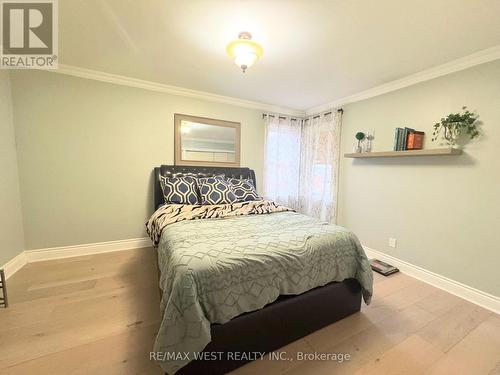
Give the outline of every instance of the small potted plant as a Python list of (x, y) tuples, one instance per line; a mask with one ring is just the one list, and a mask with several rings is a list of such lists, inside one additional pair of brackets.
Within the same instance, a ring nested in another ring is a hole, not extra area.
[(477, 121), (478, 115), (470, 112), (465, 105), (463, 108), (462, 106), (463, 113), (449, 114), (446, 118), (442, 118), (440, 122), (435, 124), (434, 127), (432, 141), (437, 141), (440, 136), (447, 142), (450, 147), (453, 147), (457, 145), (457, 141), (462, 135), (472, 139), (476, 138), (479, 134), (478, 124)]
[(360, 153), (362, 152), (361, 143), (365, 138), (365, 134), (362, 132), (357, 132), (355, 136), (355, 137), (357, 140), (357, 145), (354, 150), (356, 153)]

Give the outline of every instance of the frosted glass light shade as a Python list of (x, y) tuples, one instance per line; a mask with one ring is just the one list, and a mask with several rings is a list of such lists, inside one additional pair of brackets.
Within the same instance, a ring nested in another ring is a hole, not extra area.
[(254, 64), (263, 54), (263, 50), (261, 46), (256, 42), (251, 40), (251, 35), (248, 33), (240, 33), (239, 39), (233, 41), (228, 44), (226, 50), (230, 58), (234, 60), (235, 64), (241, 68), (244, 73), (248, 68)]

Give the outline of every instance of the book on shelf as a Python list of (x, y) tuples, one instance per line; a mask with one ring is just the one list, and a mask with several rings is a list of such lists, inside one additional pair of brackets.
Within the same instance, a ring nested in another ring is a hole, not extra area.
[(425, 133), (420, 131), (414, 131), (408, 135), (407, 148), (409, 150), (418, 150), (423, 149), (423, 142)]
[(398, 128), (395, 129), (394, 143), (393, 150), (396, 151), (397, 151), (397, 146), (398, 136), (399, 132), (398, 134)]
[(404, 130), (402, 129), (404, 128), (397, 127), (395, 131), (394, 150), (395, 151), (399, 151), (401, 150), (402, 134)]
[(403, 139), (402, 150), (407, 150), (408, 140), (408, 135), (415, 131), (416, 130), (411, 128), (405, 127), (403, 133)]
[(398, 151), (402, 151), (404, 146), (404, 128), (400, 128), (398, 140)]
[(404, 128), (399, 127), (395, 129), (394, 147), (394, 151), (417, 150), (423, 148), (423, 141), (425, 133), (411, 128), (406, 127)]

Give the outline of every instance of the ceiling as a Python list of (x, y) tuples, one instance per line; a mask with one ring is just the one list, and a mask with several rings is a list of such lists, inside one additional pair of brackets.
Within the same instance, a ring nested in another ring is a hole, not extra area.
[[(379, 85), (467, 55), (500, 44), (500, 0), (372, 0), (182, 0), (65, 0), (59, 2), (59, 17), (60, 63), (170, 85), (303, 110), (348, 96)], [(225, 54), (225, 45), (245, 29), (265, 48), (263, 58), (244, 75)]]

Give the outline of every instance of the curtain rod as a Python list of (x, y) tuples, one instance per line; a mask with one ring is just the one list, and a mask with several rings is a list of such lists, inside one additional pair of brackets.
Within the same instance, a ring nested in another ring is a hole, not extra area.
[[(263, 117), (264, 119), (266, 116), (271, 117), (276, 117), (275, 115), (269, 114), (265, 114), (264, 112)], [(338, 113), (343, 114), (344, 110), (342, 108), (338, 108), (337, 111)], [(322, 114), (322, 115), (326, 116), (332, 113), (332, 111), (330, 111)], [(280, 119), (285, 119), (288, 117), (284, 116), (276, 116)], [(317, 115), (312, 117), (314, 119), (321, 117), (321, 115)], [(290, 118), (291, 121), (296, 121), (300, 119), (294, 118)], [(304, 120), (307, 121), (307, 119)]]
[[(282, 116), (278, 116), (270, 114), (263, 114), (263, 118), (267, 117), (265, 116), (272, 117), (278, 117), (280, 119), (285, 119), (288, 117)], [(290, 118), (291, 121), (296, 121), (300, 119), (294, 118)]]
[[(340, 108), (336, 110), (338, 111), (337, 112), (341, 114), (343, 114), (343, 110), (344, 109)], [(323, 113), (324, 116), (326, 116), (332, 113), (332, 111), (327, 112)], [(317, 115), (312, 118), (318, 118), (322, 115)]]
[[(321, 115), (316, 115), (311, 118), (313, 119), (320, 118), (322, 115), (325, 116), (332, 114), (332, 111), (328, 111), (330, 112), (326, 112)], [(337, 109), (337, 113), (340, 113), (342, 115), (344, 111), (342, 110), (344, 109), (341, 108)], [(305, 119), (306, 122), (309, 119)]]

